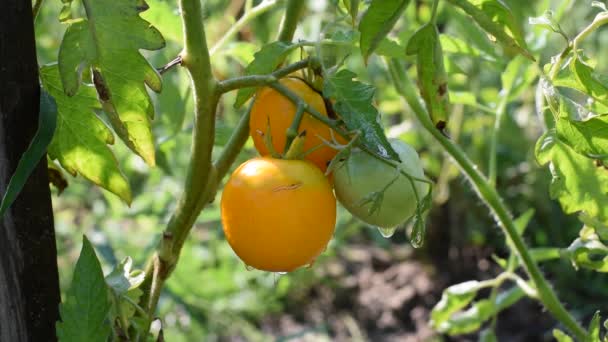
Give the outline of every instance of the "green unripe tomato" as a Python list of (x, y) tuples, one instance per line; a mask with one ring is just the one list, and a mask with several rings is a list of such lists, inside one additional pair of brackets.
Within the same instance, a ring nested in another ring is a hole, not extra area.
[[(371, 225), (386, 228), (395, 227), (405, 222), (414, 215), (417, 204), (416, 197), (410, 180), (395, 168), (377, 159), (362, 150), (353, 150), (349, 158), (334, 171), (334, 186), (337, 199), (352, 215)], [(391, 139), (390, 143), (399, 156), (402, 162), (401, 169), (416, 178), (425, 179), (424, 173), (418, 154), (411, 146), (399, 140)], [(428, 184), (418, 181), (413, 181), (420, 199), (424, 198), (428, 190)], [(369, 198), (380, 198), (376, 210), (370, 213), (373, 203)], [(383, 195), (377, 196), (384, 190)]]

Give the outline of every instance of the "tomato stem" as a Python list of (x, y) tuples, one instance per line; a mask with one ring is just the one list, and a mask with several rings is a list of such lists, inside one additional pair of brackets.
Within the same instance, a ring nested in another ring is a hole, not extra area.
[(298, 135), (299, 127), (304, 115), (305, 110), (303, 106), (302, 107), (301, 102), (296, 105), (297, 107), (295, 115), (290, 126), (286, 132), (286, 142), (284, 152), (285, 154), (289, 150), (294, 140)]
[(435, 128), (426, 110), (421, 104), (416, 89), (407, 74), (405, 68), (398, 60), (390, 59), (387, 64), (395, 87), (399, 94), (404, 98), (423, 127), (427, 130), (452, 158), (473, 185), (479, 197), (493, 213), (499, 225), (507, 237), (512, 243), (508, 245), (518, 256), (531, 279), (538, 293), (538, 298), (552, 315), (571, 331), (577, 339), (582, 341), (586, 339), (587, 333), (563, 306), (536, 264), (522, 238), (518, 233), (514, 222), (508, 210), (501, 197), (496, 190), (463, 151), (448, 138)]

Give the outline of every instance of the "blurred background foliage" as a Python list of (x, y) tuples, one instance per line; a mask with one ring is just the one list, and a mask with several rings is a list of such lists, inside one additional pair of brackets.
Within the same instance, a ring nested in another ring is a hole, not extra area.
[[(226, 340), (264, 341), (269, 340), (451, 340), (432, 333), (427, 325), (429, 310), (438, 300), (444, 286), (471, 279), (489, 279), (498, 272), (492, 256), (506, 256), (503, 236), (464, 178), (418, 126), (391, 85), (382, 59), (374, 55), (366, 68), (358, 49), (323, 48), (324, 58), (336, 61), (347, 55), (346, 63), (363, 80), (377, 86), (376, 100), (389, 135), (410, 142), (420, 152), (427, 174), (436, 182), (435, 205), (429, 216), (426, 246), (416, 251), (409, 246), (404, 227), (388, 240), (341, 209), (335, 237), (315, 265), (283, 276), (247, 270), (234, 254), (223, 237), (217, 200), (201, 214), (158, 306), (167, 341)], [(70, 185), (61, 195), (53, 194), (62, 290), (67, 288), (84, 233), (89, 237), (101, 257), (106, 273), (121, 259), (130, 255), (141, 268), (157, 243), (158, 236), (174, 208), (182, 186), (191, 145), (192, 99), (186, 73), (178, 68), (163, 75), (163, 93), (154, 96), (156, 115), (153, 126), (156, 141), (158, 166), (151, 169), (117, 140), (113, 149), (131, 185), (135, 199), (129, 208), (108, 192), (95, 187), (79, 177), (68, 179)], [(533, 207), (536, 211), (525, 237), (529, 245), (567, 247), (582, 226), (577, 219), (564, 215), (557, 203), (548, 199), (549, 171), (538, 166), (533, 157), (533, 145), (543, 129), (534, 107), (538, 66), (530, 64), (520, 81), (522, 88), (509, 101), (504, 122), (499, 134), (497, 187), (516, 217)], [(454, 49), (446, 53), (452, 99), (469, 105), (455, 104), (449, 132), (486, 173), (495, 115), (493, 111), (500, 99), (501, 74), (509, 60), (465, 14), (442, 2), (439, 20), (441, 32), (465, 42), (465, 50)], [(564, 30), (572, 36), (594, 17), (594, 10), (584, 0), (509, 0), (509, 5), (526, 29), (528, 46), (538, 57), (541, 66), (564, 47), (563, 37), (528, 25), (528, 18), (538, 16), (548, 9), (553, 10)], [(597, 310), (608, 310), (608, 281), (603, 275), (582, 270), (576, 272), (568, 261), (544, 263), (543, 270), (569, 308), (582, 320)], [(239, 76), (259, 46), (275, 38), (282, 14), (283, 0), (279, 4), (253, 21), (211, 57), (217, 79)], [(547, 340), (554, 323), (536, 303), (526, 300), (500, 315), (498, 333), (500, 340)], [(146, 53), (151, 63), (159, 68), (175, 57), (181, 49), (181, 26), (176, 1), (146, 0), (151, 8), (142, 15), (163, 33), (168, 46), (160, 52)], [(347, 24), (336, 25), (336, 0), (310, 0), (294, 38), (312, 41), (333, 36)], [(39, 64), (55, 62), (64, 27), (58, 20), (61, 1), (46, 1), (36, 23)], [(242, 13), (244, 0), (209, 0), (205, 2), (209, 43), (213, 46)], [(392, 38), (403, 47), (415, 30), (430, 17), (430, 1), (412, 1)], [(218, 114), (215, 153), (221, 150), (244, 109), (233, 109), (235, 92), (223, 97)], [(604, 28), (584, 42), (588, 56), (608, 56), (608, 33)], [(250, 141), (234, 166), (256, 154)], [(599, 59), (598, 71), (608, 70), (608, 66)]]

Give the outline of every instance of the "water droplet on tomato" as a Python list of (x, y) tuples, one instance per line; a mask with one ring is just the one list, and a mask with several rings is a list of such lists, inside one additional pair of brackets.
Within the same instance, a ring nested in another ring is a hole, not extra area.
[(279, 275), (279, 276), (287, 274), (287, 272), (277, 272), (275, 273)]
[(245, 264), (245, 268), (247, 271), (251, 271), (255, 270), (255, 268), (249, 265)]
[(397, 228), (398, 227), (387, 227), (389, 228), (381, 227), (377, 227), (377, 228), (381, 235), (385, 238), (391, 238), (394, 234)]

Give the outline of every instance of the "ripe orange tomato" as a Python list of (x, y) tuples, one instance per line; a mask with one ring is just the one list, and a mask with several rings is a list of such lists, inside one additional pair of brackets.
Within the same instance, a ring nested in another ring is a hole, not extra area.
[(311, 263), (322, 252), (333, 235), (336, 219), (336, 202), (331, 186), (322, 172), (310, 162), (301, 160), (286, 160), (267, 157), (258, 157), (241, 164), (231, 176), (224, 188), (221, 201), (221, 216), (224, 232), (228, 242), (237, 255), (249, 266), (262, 270), (276, 272), (287, 272)]
[[(288, 99), (274, 89), (266, 86), (257, 93), (251, 110), (250, 121), (250, 132), (257, 150), (262, 156), (270, 154), (264, 142), (264, 136), (267, 132), (269, 123), (274, 148), (279, 154), (284, 152), (286, 141), (286, 132), (292, 123), (296, 112), (296, 106)], [(299, 132), (306, 130), (307, 134), (303, 147), (305, 151), (320, 145), (323, 145), (305, 157), (325, 172), (328, 162), (336, 155), (338, 151), (324, 144), (320, 137), (328, 141), (332, 141), (331, 129), (307, 113), (305, 113), (299, 127)], [(287, 77), (278, 81), (291, 90), (322, 115), (328, 116), (323, 98), (301, 79), (293, 77)], [(334, 132), (334, 138), (343, 145), (346, 141)]]

